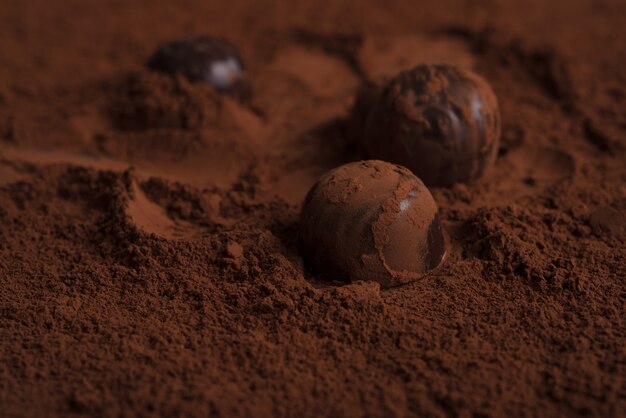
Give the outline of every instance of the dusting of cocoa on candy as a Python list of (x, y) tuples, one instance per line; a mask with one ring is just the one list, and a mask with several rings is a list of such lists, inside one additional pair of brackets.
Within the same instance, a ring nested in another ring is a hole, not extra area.
[(437, 206), (426, 186), (406, 168), (380, 161), (363, 161), (344, 165), (328, 172), (312, 187), (307, 196), (301, 213), (299, 231), (299, 249), (311, 269), (320, 274), (326, 279), (344, 281), (373, 280), (386, 287), (403, 284), (419, 278), (440, 264), (446, 252), (445, 242), (439, 218)]
[(365, 124), (363, 143), (367, 156), (403, 165), (410, 169), (428, 185), (449, 187), (456, 183), (469, 183), (481, 177), (495, 161), (500, 137), (500, 116), (496, 97), (487, 82), (472, 71), (446, 65), (421, 65), (411, 70), (401, 73), (388, 83), (377, 102), (370, 111)]

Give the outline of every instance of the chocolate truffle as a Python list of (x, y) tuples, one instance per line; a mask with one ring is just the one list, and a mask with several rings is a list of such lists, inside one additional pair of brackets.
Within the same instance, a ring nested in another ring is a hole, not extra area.
[(429, 186), (449, 187), (456, 183), (470, 183), (482, 176), (495, 161), (501, 132), (499, 108), (496, 97), (487, 82), (472, 71), (447, 65), (421, 65), (413, 69), (401, 73), (390, 81), (382, 91), (376, 103), (370, 111), (365, 124), (363, 144), (367, 156), (403, 165), (409, 168)]
[(249, 92), (249, 86), (246, 79), (245, 66), (241, 57), (236, 48), (223, 39), (206, 36), (197, 37), (171, 41), (158, 48), (148, 61), (147, 66), (154, 71), (174, 76), (180, 74), (192, 82), (205, 82), (209, 84), (218, 92), (232, 94), (238, 96), (247, 96)]
[(371, 160), (346, 164), (328, 172), (317, 181), (306, 196), (300, 216), (298, 244), (299, 250), (307, 266), (325, 279), (341, 281), (373, 280), (379, 282), (382, 287), (400, 285), (419, 278), (439, 265), (447, 251), (436, 204), (426, 185), (406, 168), (381, 161)]

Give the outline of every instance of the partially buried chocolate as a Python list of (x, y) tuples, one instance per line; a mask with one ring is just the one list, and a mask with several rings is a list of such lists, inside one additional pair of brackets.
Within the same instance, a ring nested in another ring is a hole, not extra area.
[(496, 97), (487, 82), (472, 71), (447, 65), (421, 65), (411, 70), (401, 73), (389, 82), (370, 111), (365, 124), (363, 144), (367, 157), (379, 159), (403, 165), (409, 168), (429, 186), (449, 187), (456, 183), (469, 183), (481, 177), (494, 162), (496, 157), (501, 129), (500, 114)]
[(308, 193), (303, 205), (300, 218), (298, 244), (299, 250), (307, 266), (327, 280), (345, 281), (370, 280), (379, 282), (382, 287), (399, 285), (418, 279), (440, 264), (446, 252), (446, 247), (436, 203), (426, 186), (406, 168), (385, 162), (372, 160), (347, 164), (330, 171), (321, 177)]
[(244, 97), (249, 96), (249, 85), (246, 78), (245, 65), (240, 55), (234, 46), (222, 39), (206, 36), (195, 37), (168, 42), (156, 50), (147, 63), (148, 68), (154, 71), (170, 75), (181, 75), (192, 82), (206, 82), (219, 92)]

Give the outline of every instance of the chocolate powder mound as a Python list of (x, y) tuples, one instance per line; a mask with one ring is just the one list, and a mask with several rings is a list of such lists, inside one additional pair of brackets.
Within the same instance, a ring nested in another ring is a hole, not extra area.
[(105, 111), (109, 116), (112, 126), (118, 129), (128, 131), (141, 131), (161, 129), (182, 129), (189, 130), (199, 128), (205, 124), (216, 123), (218, 108), (218, 100), (209, 88), (204, 89), (192, 86), (182, 78), (174, 79), (160, 75), (156, 75), (148, 73), (134, 73), (123, 78), (114, 88), (114, 93), (106, 107)]
[[(300, 417), (442, 417), (471, 416), (622, 417), (626, 408), (626, 372), (624, 190), (624, 91), (626, 68), (623, 52), (624, 4), (620, 2), (521, 1), (469, 3), (456, 0), (415, 5), (405, 1), (349, 1), (291, 2), (288, 6), (264, 1), (172, 3), (104, 0), (86, 6), (71, 0), (2, 2), (0, 14), (0, 417), (128, 416)], [(389, 53), (383, 67), (370, 40), (385, 39), (391, 52), (404, 50), (415, 35), (426, 50), (460, 40), (471, 46), (492, 27), (483, 48), (457, 49), (460, 62), (468, 62), (492, 85), (501, 109), (503, 136), (495, 166), (478, 183), (431, 190), (450, 244), (448, 259), (425, 279), (387, 290), (370, 281), (331, 286), (306, 271), (296, 245), (302, 197), (323, 173), (349, 161), (342, 151), (346, 130), (333, 128), (352, 110), (361, 69), (406, 70), (398, 56)], [(245, 57), (262, 119), (227, 96), (214, 94), (208, 86), (142, 72), (145, 60), (162, 41), (208, 32), (229, 39)], [(467, 36), (450, 36), (450, 26), (464, 28)], [(308, 43), (293, 33), (310, 33)]]

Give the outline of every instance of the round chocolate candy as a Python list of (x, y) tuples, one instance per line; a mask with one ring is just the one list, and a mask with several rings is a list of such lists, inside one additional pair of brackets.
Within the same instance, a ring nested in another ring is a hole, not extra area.
[(247, 96), (249, 92), (249, 86), (246, 79), (245, 66), (241, 57), (236, 48), (223, 39), (206, 36), (195, 37), (168, 42), (156, 50), (147, 63), (148, 68), (154, 71), (174, 76), (179, 74), (192, 82), (206, 82), (219, 92), (240, 96)]
[(328, 172), (319, 179), (307, 194), (300, 216), (298, 243), (299, 250), (307, 266), (325, 279), (340, 281), (372, 280), (379, 282), (382, 287), (399, 285), (418, 279), (441, 263), (446, 252), (446, 246), (436, 203), (426, 186), (406, 168), (381, 161), (372, 160), (346, 164)]
[(370, 111), (365, 124), (363, 146), (368, 157), (388, 161), (406, 166), (424, 181), (426, 185), (449, 187), (456, 183), (470, 183), (482, 176), (495, 161), (501, 129), (500, 114), (496, 97), (487, 82), (472, 71), (447, 65), (422, 65), (401, 73), (389, 82)]

